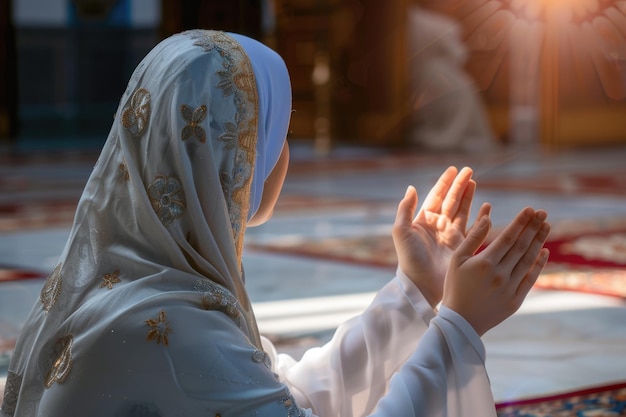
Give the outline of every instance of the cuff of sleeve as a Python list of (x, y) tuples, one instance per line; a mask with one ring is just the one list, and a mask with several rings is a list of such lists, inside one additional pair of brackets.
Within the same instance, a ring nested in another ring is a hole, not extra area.
[(436, 313), (418, 288), (408, 276), (398, 266), (396, 273), (396, 279), (400, 288), (407, 299), (413, 307), (424, 320), (427, 323), (435, 317)]
[(461, 315), (444, 305), (441, 305), (438, 315), (442, 318), (456, 326), (461, 332), (483, 361), (484, 363), (486, 359), (486, 354), (484, 345), (480, 337), (469, 323)]

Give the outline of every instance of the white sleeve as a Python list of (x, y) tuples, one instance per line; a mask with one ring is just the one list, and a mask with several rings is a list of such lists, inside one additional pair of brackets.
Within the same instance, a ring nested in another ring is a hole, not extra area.
[[(397, 276), (380, 291), (364, 313), (341, 325), (330, 342), (321, 347), (308, 350), (299, 362), (284, 354), (278, 355), (269, 341), (263, 340), (280, 380), (288, 386), (300, 407), (312, 409), (314, 414), (321, 417), (333, 416), (352, 417), (373, 415), (380, 416), (433, 416), (442, 415), (459, 416), (464, 415), (450, 411), (470, 400), (479, 405), (493, 408), (493, 401), (484, 368), (484, 348), (479, 337), (461, 316), (444, 307), (438, 317), (412, 282), (399, 270)], [(485, 392), (481, 396), (475, 396), (476, 387)], [(437, 410), (445, 410), (447, 406), (448, 414), (437, 414)], [(466, 388), (473, 387), (467, 395)], [(490, 416), (484, 413), (473, 415)]]
[(390, 390), (381, 401), (372, 417), (409, 416), (432, 417), (444, 417), (448, 416), (461, 417), (496, 417), (496, 411), (492, 393), (485, 367), (485, 350), (481, 340), (472, 327), (462, 317), (452, 310), (442, 306), (438, 316), (431, 321), (431, 325), (420, 342), (417, 349), (400, 371), (392, 379)]
[(271, 356), (274, 370), (279, 376), (280, 380), (290, 388), (300, 407), (311, 408), (317, 416), (365, 416), (371, 413), (388, 388), (391, 377), (415, 351), (420, 338), (428, 328), (430, 321), (436, 314), (416, 286), (399, 269), (397, 276), (380, 290), (370, 306), (360, 315), (341, 325), (335, 333), (331, 341), (321, 347), (308, 350), (299, 362), (284, 354), (277, 355), (268, 340), (264, 341), (265, 349)]

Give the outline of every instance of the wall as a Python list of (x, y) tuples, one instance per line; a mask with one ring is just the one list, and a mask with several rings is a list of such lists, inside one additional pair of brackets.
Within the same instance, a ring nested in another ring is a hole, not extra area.
[(114, 0), (109, 3), (103, 2), (98, 15), (87, 15), (70, 0), (15, 0), (13, 14), (16, 31), (19, 117), (19, 141), (42, 140), (52, 144), (61, 139), (78, 145), (88, 142), (98, 143), (103, 142), (107, 134), (120, 97), (134, 68), (143, 57), (159, 40), (159, 26), (161, 19), (160, 0)]

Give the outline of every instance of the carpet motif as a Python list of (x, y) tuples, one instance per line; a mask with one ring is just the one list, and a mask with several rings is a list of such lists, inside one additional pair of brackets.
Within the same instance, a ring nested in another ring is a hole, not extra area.
[(480, 178), (478, 181), (480, 185), (481, 189), (490, 189), (510, 191), (527, 191), (543, 193), (569, 195), (611, 195), (622, 196), (626, 195), (626, 171), (614, 171), (605, 173), (599, 172), (595, 173), (570, 173), (559, 175), (549, 175), (525, 178)]
[(497, 417), (617, 417), (626, 415), (626, 384), (617, 384), (609, 386), (587, 389), (566, 394), (497, 405)]
[[(626, 298), (626, 219), (604, 219), (595, 221), (563, 222), (554, 225), (550, 240), (545, 245), (551, 252), (550, 260), (536, 284), (536, 288), (587, 292), (597, 294)], [(249, 243), (247, 249), (252, 250), (309, 257), (332, 261), (351, 263), (365, 266), (387, 268), (394, 271), (398, 263), (391, 235), (368, 235), (356, 237), (340, 237), (324, 239), (299, 241), (298, 243), (277, 241), (267, 244)]]

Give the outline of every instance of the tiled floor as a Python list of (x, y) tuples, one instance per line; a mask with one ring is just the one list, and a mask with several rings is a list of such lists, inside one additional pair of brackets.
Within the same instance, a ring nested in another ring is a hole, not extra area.
[[(450, 164), (474, 167), (478, 188), (474, 212), (481, 201), (490, 201), (494, 206), (493, 218), (496, 226), (503, 225), (522, 207), (529, 205), (546, 209), (552, 222), (626, 216), (626, 191), (621, 189), (582, 194), (569, 174), (625, 172), (626, 147), (549, 152), (537, 148), (513, 149), (478, 155), (436, 155), (402, 154), (353, 147), (333, 149), (328, 158), (315, 157), (309, 144), (292, 145), (292, 162), (281, 200), (273, 218), (268, 224), (248, 231), (248, 242), (267, 242), (278, 239), (296, 242), (313, 237), (347, 236), (390, 232), (397, 204), (408, 184), (413, 184), (424, 195), (442, 170)], [(534, 291), (519, 313), (483, 337), (488, 351), (488, 366), (496, 400), (501, 401), (626, 380), (626, 302), (616, 298), (565, 292)], [(248, 286), (263, 331), (279, 340), (284, 349), (298, 356), (306, 346), (326, 340), (336, 324), (365, 307), (375, 291), (391, 278), (391, 271), (385, 269), (248, 250), (245, 259)], [(95, 160), (95, 154), (80, 152), (52, 157), (3, 157), (0, 170), (0, 264), (50, 272), (68, 234), (68, 215)], [(11, 324), (18, 326), (37, 296), (41, 280), (0, 284), (0, 329), (10, 336)], [(516, 179), (557, 182), (558, 188), (547, 191), (531, 187), (524, 189), (481, 188), (481, 183)]]

